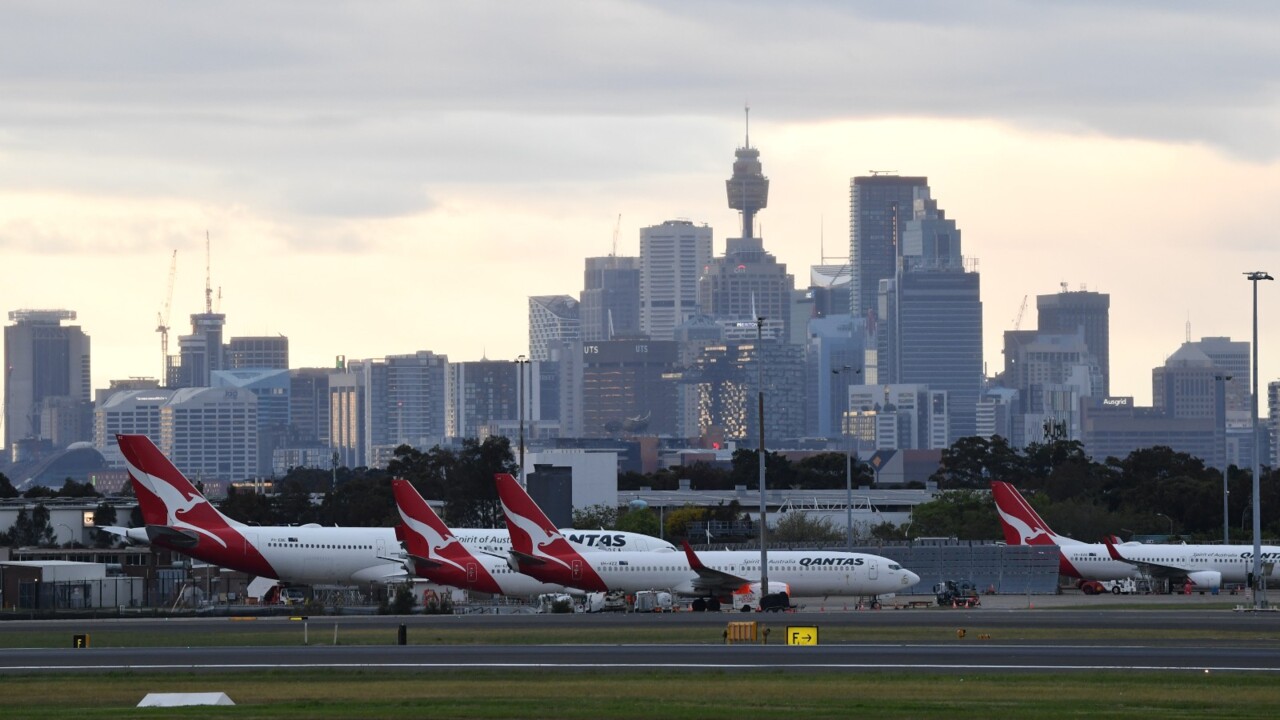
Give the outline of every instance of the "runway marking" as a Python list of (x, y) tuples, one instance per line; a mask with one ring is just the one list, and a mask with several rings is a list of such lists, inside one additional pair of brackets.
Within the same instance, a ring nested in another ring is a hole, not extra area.
[(795, 664), (791, 665), (772, 663), (710, 664), (595, 663), (361, 663), (269, 664), (167, 664), (145, 665), (34, 665), (0, 667), (0, 672), (94, 670), (109, 671), (130, 670), (134, 671), (183, 669), (192, 670), (245, 670), (254, 669), (273, 670), (344, 669), (568, 669), (691, 670), (754, 669), (767, 670), (790, 669), (909, 670), (977, 670), (1096, 671), (1101, 670), (1280, 673), (1280, 668), (1219, 666), (1125, 665), (1061, 665), (983, 664), (958, 665), (954, 663), (938, 664), (832, 663)]

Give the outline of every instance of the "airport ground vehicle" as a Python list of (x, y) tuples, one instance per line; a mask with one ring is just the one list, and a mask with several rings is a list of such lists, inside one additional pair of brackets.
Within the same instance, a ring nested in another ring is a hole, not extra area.
[(654, 590), (636, 591), (634, 601), (634, 612), (672, 612), (674, 607), (672, 594), (666, 591)]
[(934, 585), (936, 604), (942, 607), (967, 608), (980, 606), (980, 597), (975, 587), (969, 583), (958, 583), (950, 579)]
[(546, 593), (538, 595), (536, 610), (537, 613), (571, 613), (575, 611), (573, 599), (569, 594), (563, 593)]
[(1086, 580), (1080, 582), (1079, 587), (1084, 594), (1091, 595), (1110, 593), (1115, 594), (1134, 594), (1139, 592), (1138, 582), (1131, 578), (1124, 578), (1110, 581)]

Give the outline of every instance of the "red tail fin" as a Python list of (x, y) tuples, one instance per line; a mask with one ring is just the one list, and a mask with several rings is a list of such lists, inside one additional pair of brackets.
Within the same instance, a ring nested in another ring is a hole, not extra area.
[(392, 481), (394, 497), (403, 523), (401, 527), (406, 550), (411, 554), (423, 557), (439, 555), (445, 558), (458, 553), (459, 557), (449, 559), (470, 559), (471, 555), (460, 543), (431, 507), (427, 503), (409, 481), (397, 478)]
[(1014, 486), (1006, 482), (992, 481), (992, 490), (1006, 543), (1010, 545), (1053, 545), (1076, 544), (1076, 541), (1057, 535), (1027, 502)]
[(565, 558), (580, 557), (550, 520), (511, 475), (503, 473), (494, 475), (498, 492), (515, 552), (532, 556), (547, 556)]
[(117, 441), (124, 457), (144, 514), (144, 519), (147, 524), (213, 531), (233, 524), (210, 504), (198, 490), (145, 435), (117, 435)]

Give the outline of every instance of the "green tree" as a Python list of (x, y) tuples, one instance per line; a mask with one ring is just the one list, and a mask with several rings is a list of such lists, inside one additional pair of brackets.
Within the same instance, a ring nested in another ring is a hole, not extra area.
[(87, 482), (83, 483), (77, 482), (70, 478), (66, 478), (62, 487), (58, 494), (59, 496), (73, 498), (102, 497), (101, 493), (97, 492), (93, 485)]
[(836, 528), (830, 517), (812, 518), (802, 511), (793, 510), (784, 514), (769, 531), (769, 542), (814, 544), (820, 546), (838, 543), (847, 539), (845, 530)]
[(685, 506), (665, 513), (665, 537), (674, 540), (688, 538), (687, 527), (689, 523), (707, 520), (708, 511), (704, 508), (692, 505)]
[(267, 525), (277, 524), (275, 514), (270, 501), (266, 496), (250, 490), (237, 489), (233, 486), (228, 488), (228, 495), (219, 505), (219, 509), (227, 516), (237, 521), (248, 524)]
[(0, 473), (0, 499), (16, 498), (19, 494), (8, 477), (4, 473)]
[(16, 547), (53, 547), (55, 543), (55, 536), (50, 523), (50, 511), (42, 504), (37, 504), (29, 514), (25, 508), (20, 509), (9, 534), (12, 545)]
[[(757, 450), (740, 448), (734, 451), (731, 461), (730, 486), (716, 489), (732, 489), (732, 486), (741, 485), (755, 488), (759, 488), (759, 454)], [(767, 489), (787, 489), (793, 487), (796, 475), (791, 463), (787, 458), (775, 452), (766, 451), (765, 464), (765, 480)]]
[(625, 509), (618, 518), (615, 529), (623, 531), (637, 533), (657, 537), (661, 534), (661, 529), (659, 519), (656, 513), (650, 507), (640, 509)]
[(287, 478), (275, 483), (276, 493), (272, 501), (273, 513), (278, 524), (302, 524), (319, 522), (319, 509), (311, 502), (311, 494), (299, 478)]
[(615, 529), (619, 516), (619, 507), (603, 504), (597, 504), (586, 508), (573, 510), (573, 527), (577, 529)]
[[(114, 506), (106, 502), (101, 502), (94, 510), (94, 527), (114, 526), (117, 521), (117, 512)], [(99, 531), (94, 533), (94, 548), (106, 548), (113, 547), (117, 544), (118, 538), (106, 532)]]
[(943, 491), (935, 500), (914, 506), (909, 534), (913, 537), (953, 537), (964, 540), (988, 540), (1002, 537), (995, 506), (989, 492), (970, 490)]

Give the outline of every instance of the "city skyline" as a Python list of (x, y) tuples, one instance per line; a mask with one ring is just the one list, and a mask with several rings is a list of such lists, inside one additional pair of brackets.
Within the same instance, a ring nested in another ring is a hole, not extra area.
[[(756, 220), (764, 245), (799, 278), (821, 260), (849, 254), (849, 179), (875, 169), (928, 177), (933, 195), (962, 231), (981, 276), (986, 374), (1002, 368), (1002, 333), (1012, 329), (1023, 299), (1083, 287), (1111, 295), (1111, 393), (1151, 402), (1151, 373), (1190, 336), (1251, 340), (1251, 270), (1280, 271), (1269, 211), (1280, 188), (1280, 131), (1271, 84), (1280, 72), (1279, 10), (1251, 2), (1211, 8), (1011, 3), (953, 6), (799, 3), (784, 12), (768, 4), (552, 3), (530, 8), (484, 3), (438, 8), (391, 5), (373, 14), (360, 4), (241, 6), (235, 14), (212, 8), (101, 8), (89, 2), (71, 14), (24, 3), (6, 8), (0, 81), (10, 109), (0, 121), (0, 242), (7, 270), (0, 292), (2, 309), (69, 309), (92, 342), (92, 383), (160, 372), (156, 319), (164, 302), (171, 251), (180, 251), (169, 334), (188, 333), (190, 314), (204, 311), (205, 231), (211, 235), (211, 280), (228, 337), (287, 334), (293, 367), (332, 366), (334, 356), (368, 358), (430, 350), (457, 362), (528, 355), (528, 297), (580, 293), (584, 259), (609, 254), (617, 225), (619, 255), (639, 255), (639, 229), (682, 217), (713, 228), (716, 257), (739, 231), (740, 216), (725, 206), (724, 181), (743, 138), (742, 105), (751, 103), (751, 138), (770, 180), (769, 206)], [(1280, 375), (1280, 287), (1259, 287), (1260, 385)], [(764, 42), (756, 56), (725, 52), (741, 35)]]

